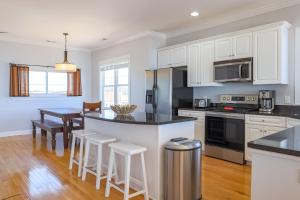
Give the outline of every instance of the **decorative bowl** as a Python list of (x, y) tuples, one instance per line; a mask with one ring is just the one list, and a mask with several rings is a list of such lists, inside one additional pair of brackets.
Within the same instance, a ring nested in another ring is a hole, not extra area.
[(138, 107), (135, 105), (116, 105), (109, 107), (118, 115), (128, 115), (133, 112), (134, 112), (134, 110)]

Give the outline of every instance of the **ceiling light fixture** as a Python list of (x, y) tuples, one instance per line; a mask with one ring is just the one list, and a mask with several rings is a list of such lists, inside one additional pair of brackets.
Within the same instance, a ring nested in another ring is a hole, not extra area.
[(61, 63), (55, 64), (55, 70), (59, 71), (70, 72), (76, 72), (77, 68), (76, 65), (72, 64), (68, 61), (68, 57), (67, 44), (67, 39), (68, 33), (63, 33), (63, 34), (65, 38), (65, 44), (64, 59), (63, 63)]
[(193, 12), (192, 13), (191, 11), (190, 16), (195, 17), (199, 16), (199, 12), (195, 11)]
[(46, 40), (47, 43), (56, 43), (56, 41), (50, 40)]
[(9, 32), (4, 31), (0, 31), (0, 34), (7, 34)]

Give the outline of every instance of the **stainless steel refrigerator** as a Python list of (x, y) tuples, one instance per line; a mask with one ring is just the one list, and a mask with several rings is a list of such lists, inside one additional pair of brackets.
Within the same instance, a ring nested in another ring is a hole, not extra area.
[(193, 107), (193, 88), (187, 87), (187, 67), (178, 67), (176, 68), (167, 68), (155, 70), (146, 70), (146, 100), (145, 111), (148, 113), (155, 113), (170, 114), (177, 115), (179, 107)]

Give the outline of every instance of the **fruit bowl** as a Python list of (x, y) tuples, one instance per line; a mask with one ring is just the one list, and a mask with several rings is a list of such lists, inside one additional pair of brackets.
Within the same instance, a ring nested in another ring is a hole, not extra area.
[(117, 115), (128, 115), (132, 113), (137, 107), (136, 105), (115, 105), (110, 107), (112, 111), (113, 110)]

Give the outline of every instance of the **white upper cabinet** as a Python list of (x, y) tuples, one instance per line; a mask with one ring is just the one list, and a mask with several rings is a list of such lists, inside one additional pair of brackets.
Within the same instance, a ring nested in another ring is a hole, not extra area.
[(288, 84), (288, 64), (289, 66), (288, 57), (288, 45), (289, 29), (290, 25), (285, 22), (282, 26), (278, 27), (270, 28), (261, 30), (254, 32), (254, 40), (253, 45), (254, 51), (253, 60), (253, 70), (254, 84)]
[(227, 60), (231, 59), (235, 59), (248, 57), (252, 57), (252, 32), (248, 33), (247, 33), (230, 37), (223, 38), (215, 40), (215, 61)]
[(218, 61), (223, 60), (232, 59), (233, 56), (232, 39), (233, 38), (229, 37), (227, 38), (223, 38), (215, 40), (215, 60)]
[(175, 67), (183, 66), (187, 65), (186, 52), (186, 46), (182, 46), (178, 47), (171, 47), (167, 49), (159, 50), (158, 53), (158, 68), (162, 68)]
[(200, 86), (201, 84), (201, 74), (200, 61), (201, 63), (200, 56), (200, 44), (196, 43), (198, 44), (193, 44), (188, 46), (188, 64), (187, 62), (188, 70), (188, 85), (189, 87), (193, 87)]
[(158, 51), (158, 57), (157, 55), (158, 63), (158, 68), (165, 68), (170, 67), (170, 51), (168, 50), (160, 50), (162, 51)]
[(185, 66), (187, 64), (186, 59), (186, 46), (182, 46), (184, 47), (179, 47), (171, 49), (170, 55), (172, 67)]
[(241, 58), (252, 57), (252, 40), (253, 36), (251, 31), (250, 33), (247, 33), (243, 34), (233, 37), (233, 54), (234, 58)]
[(188, 68), (188, 85), (189, 87), (210, 86), (219, 86), (222, 84), (215, 83), (213, 79), (214, 75), (213, 65), (214, 59), (214, 41), (207, 41), (205, 42), (192, 44), (188, 46), (188, 60), (187, 64)]

